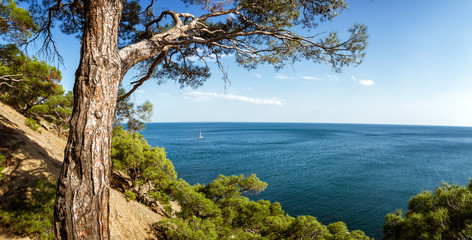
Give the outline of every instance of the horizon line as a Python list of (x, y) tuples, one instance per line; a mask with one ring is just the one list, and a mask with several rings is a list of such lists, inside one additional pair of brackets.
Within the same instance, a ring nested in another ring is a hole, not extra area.
[(148, 122), (144, 124), (157, 124), (180, 123), (201, 123), (199, 124), (208, 123), (256, 123), (279, 124), (283, 123), (288, 124), (338, 124), (343, 125), (341, 124), (348, 125), (381, 125), (402, 126), (420, 126), (443, 127), (464, 127), (468, 128), (472, 127), (472, 125), (457, 125), (435, 124), (414, 124), (392, 123), (366, 123), (344, 122), (289, 122), (285, 122), (281, 121), (279, 122), (249, 121), (175, 121), (171, 122)]

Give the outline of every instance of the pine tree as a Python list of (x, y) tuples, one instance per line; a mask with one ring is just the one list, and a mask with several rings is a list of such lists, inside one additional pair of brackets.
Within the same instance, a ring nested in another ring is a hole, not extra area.
[[(297, 26), (316, 31), (319, 24), (334, 18), (348, 6), (341, 0), (233, 0), (223, 1), (201, 0), (182, 0), (186, 4), (200, 6), (205, 12), (201, 14), (164, 10), (154, 5), (155, 1), (150, 1), (142, 8), (139, 1), (111, 0), (94, 0), (44, 1), (42, 6), (32, 0), (31, 9), (40, 23), (40, 31), (45, 38), (45, 46), (53, 46), (51, 27), (55, 21), (60, 21), (59, 26), (64, 32), (77, 35), (81, 38), (81, 58), (76, 74), (74, 90), (74, 110), (72, 114), (70, 133), (64, 163), (59, 181), (55, 211), (56, 234), (59, 239), (70, 239), (98, 237), (109, 239), (108, 215), (109, 183), (111, 167), (110, 153), (112, 126), (119, 86), (127, 72), (134, 67), (139, 67), (144, 74), (132, 84), (131, 90), (120, 98), (125, 98), (150, 78), (156, 78), (161, 83), (173, 78), (182, 86), (199, 87), (210, 75), (209, 68), (206, 63), (205, 58), (213, 57), (220, 69), (224, 70), (220, 60), (222, 55), (233, 54), (238, 64), (245, 68), (251, 69), (265, 63), (281, 68), (288, 64), (303, 60), (309, 60), (315, 63), (328, 63), (336, 72), (346, 65), (359, 64), (362, 60), (366, 46), (367, 33), (364, 25), (355, 25), (349, 30), (347, 40), (341, 41), (335, 32), (324, 34), (310, 33), (313, 37), (299, 35), (293, 29)], [(200, 61), (193, 61), (195, 57)]]

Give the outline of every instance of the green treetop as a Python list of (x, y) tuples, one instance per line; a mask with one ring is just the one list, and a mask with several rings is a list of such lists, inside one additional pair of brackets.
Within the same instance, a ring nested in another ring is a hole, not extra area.
[(316, 217), (306, 216), (301, 216), (294, 218), (286, 214), (278, 202), (272, 203), (266, 200), (252, 201), (240, 194), (247, 191), (254, 192), (261, 192), (268, 185), (260, 180), (252, 173), (248, 178), (242, 175), (226, 177), (221, 175), (214, 181), (207, 185), (198, 185), (191, 186), (181, 179), (170, 184), (168, 192), (172, 197), (178, 201), (182, 211), (177, 213), (177, 218), (171, 218), (161, 221), (157, 227), (163, 239), (275, 239), (312, 239), (343, 240), (358, 239), (366, 240), (370, 239), (361, 231), (349, 231), (343, 222), (332, 223), (326, 226), (317, 221)]
[(155, 147), (151, 147), (147, 142), (142, 135), (137, 132), (130, 132), (123, 129), (122, 126), (118, 126), (113, 129), (113, 133), (111, 155), (114, 169), (122, 171), (130, 176), (132, 184), (131, 190), (136, 193), (137, 201), (143, 201), (149, 190), (155, 189), (157, 191), (164, 189), (176, 178), (176, 173), (171, 161), (167, 158), (164, 148)]
[(3, 56), (0, 60), (0, 99), (25, 114), (32, 106), (46, 102), (48, 98), (55, 94), (61, 80), (61, 74), (59, 70), (34, 57), (32, 59), (28, 57), (23, 53), (14, 45), (4, 45), (0, 47), (0, 56)]
[(31, 36), (34, 31), (38, 30), (38, 25), (36, 25), (29, 11), (22, 8), (18, 7), (15, 1), (11, 0), (0, 0), (0, 39), (9, 42), (14, 42), (20, 44), (26, 42), (27, 38)]
[(388, 214), (385, 219), (386, 222), (383, 229), (384, 235), (384, 239), (425, 239), (471, 239), (472, 235), (472, 179), (468, 186), (462, 186), (446, 184), (441, 187), (436, 188), (434, 192), (424, 191), (410, 199), (408, 205), (408, 211), (404, 214), (400, 209), (395, 213)]
[(57, 129), (58, 136), (62, 136), (64, 130), (68, 130), (69, 126), (69, 122), (72, 112), (73, 99), (73, 95), (71, 91), (64, 95), (64, 91), (60, 85), (55, 88), (54, 93), (42, 104), (36, 105), (32, 107), (28, 112), (29, 114), (33, 114), (39, 117), (43, 117), (48, 121), (54, 124)]
[[(113, 125), (116, 126), (123, 123), (126, 119), (127, 129), (131, 131), (139, 131), (145, 129), (145, 122), (149, 122), (152, 116), (153, 104), (149, 101), (137, 106), (131, 100), (129, 96), (122, 98), (118, 98), (115, 110), (115, 113)], [(126, 94), (125, 88), (120, 87), (118, 94), (118, 96), (122, 96)]]

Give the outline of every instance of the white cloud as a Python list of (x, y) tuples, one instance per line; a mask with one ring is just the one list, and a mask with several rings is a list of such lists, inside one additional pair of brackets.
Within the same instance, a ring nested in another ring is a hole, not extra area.
[(205, 92), (193, 91), (195, 92), (190, 92), (186, 93), (185, 99), (196, 100), (216, 99), (220, 99), (233, 100), (248, 103), (262, 105), (273, 105), (280, 106), (282, 105), (282, 101), (280, 99), (276, 98), (269, 99), (253, 98), (249, 97), (230, 94), (221, 94), (213, 92)]
[(275, 78), (284, 80), (293, 79), (294, 77), (293, 76), (281, 75), (276, 75)]
[[(214, 62), (216, 61), (216, 57), (215, 54), (211, 54), (207, 57), (202, 58), (206, 61), (210, 62)], [(201, 58), (197, 56), (194, 55), (192, 56), (187, 57), (187, 59), (194, 62), (197, 61), (201, 60)], [(226, 58), (234, 56), (234, 54), (225, 54), (217, 56), (221, 59), (222, 58)]]
[(359, 84), (366, 86), (371, 86), (375, 84), (376, 83), (372, 80), (359, 80)]
[(327, 80), (338, 81), (339, 81), (339, 77), (337, 76), (332, 75), (328, 74), (325, 76), (329, 79)]
[(257, 73), (254, 75), (258, 78), (262, 78), (263, 77), (259, 74)]
[(197, 56), (194, 55), (192, 56), (187, 57), (187, 59), (193, 62), (200, 60), (201, 59)]
[(360, 85), (367, 86), (371, 86), (375, 84), (376, 83), (372, 80), (370, 80), (362, 79), (358, 81), (356, 77), (355, 76), (351, 76), (351, 78), (354, 82), (358, 82)]
[(317, 81), (322, 80), (320, 79), (315, 77), (309, 76), (302, 76), (301, 78), (306, 80), (310, 80)]
[(155, 95), (161, 97), (169, 97), (172, 95), (168, 93), (157, 93), (153, 95)]

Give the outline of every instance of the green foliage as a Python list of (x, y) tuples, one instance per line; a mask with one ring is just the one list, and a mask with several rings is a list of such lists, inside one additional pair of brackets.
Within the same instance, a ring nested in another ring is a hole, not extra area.
[(24, 203), (19, 203), (15, 208), (4, 210), (0, 210), (0, 223), (18, 234), (25, 235), (34, 236), (40, 239), (54, 239), (54, 234), (52, 224), (54, 220), (53, 215), (53, 209), (56, 192), (56, 185), (45, 180), (36, 180), (32, 186), (33, 189), (31, 194), (31, 198)]
[(239, 197), (241, 193), (249, 191), (256, 192), (261, 192), (267, 187), (267, 183), (261, 181), (257, 178), (255, 174), (251, 174), (250, 176), (245, 179), (243, 175), (237, 176), (233, 176), (227, 177), (220, 174), (215, 181), (204, 187), (201, 191), (205, 194), (207, 198), (214, 200), (216, 202), (221, 199)]
[(193, 216), (188, 219), (184, 221), (174, 218), (168, 218), (162, 221), (161, 222), (158, 229), (162, 232), (166, 239), (192, 240), (211, 239), (215, 240), (220, 239), (216, 231), (217, 227), (212, 221)]
[(27, 113), (44, 118), (48, 121), (54, 124), (57, 128), (58, 136), (62, 136), (63, 131), (69, 129), (69, 121), (72, 114), (73, 100), (73, 95), (71, 91), (64, 95), (63, 96), (64, 92), (61, 85), (58, 85), (53, 95), (48, 98), (44, 103), (37, 105), (32, 106)]
[(35, 24), (30, 12), (17, 6), (16, 2), (12, 0), (0, 0), (0, 38), (8, 42), (24, 43), (32, 34), (32, 32), (38, 30), (38, 26)]
[(25, 114), (34, 105), (42, 104), (52, 96), (64, 94), (62, 88), (58, 88), (61, 78), (61, 74), (59, 70), (49, 65), (45, 61), (40, 61), (34, 57), (33, 59), (29, 58), (14, 45), (0, 45), (0, 54), (2, 57), (0, 60), (0, 83), (0, 100), (1, 100)]
[(327, 227), (318, 222), (316, 218), (311, 216), (300, 216), (294, 220), (286, 231), (290, 239), (308, 239), (312, 238), (319, 239), (326, 239), (326, 237), (329, 233)]
[(147, 192), (147, 195), (151, 200), (158, 201), (162, 204), (165, 212), (166, 215), (167, 213), (167, 216), (171, 216), (173, 212), (172, 206), (171, 204), (171, 200), (168, 193), (165, 192), (167, 191), (161, 191), (151, 191)]
[(190, 186), (188, 183), (181, 179), (178, 180), (172, 183), (169, 187), (171, 196), (178, 201), (181, 208), (181, 211), (178, 213), (181, 218), (186, 219), (195, 216), (201, 218), (205, 218), (218, 216), (221, 211), (216, 206), (214, 202), (204, 196), (206, 195), (196, 190), (202, 187), (199, 185), (194, 186)]
[(147, 196), (154, 200), (156, 200), (162, 203), (163, 204), (170, 204), (170, 199), (166, 193), (161, 191), (149, 191)]
[(151, 185), (154, 190), (159, 191), (167, 188), (168, 185), (176, 179), (176, 173), (171, 161), (166, 158), (166, 153), (164, 148), (155, 147), (151, 147), (144, 138), (144, 137), (137, 132), (130, 132), (123, 129), (121, 125), (114, 128), (113, 133), (111, 155), (113, 163), (113, 168), (124, 172), (131, 177), (132, 183), (133, 184), (132, 188), (138, 196), (137, 197), (140, 201), (142, 197), (139, 188), (145, 186)]
[(0, 181), (3, 179), (4, 175), (3, 176), (2, 172), (4, 169), (3, 163), (5, 159), (5, 155), (4, 157), (0, 152)]
[(384, 239), (468, 239), (472, 238), (472, 179), (468, 186), (451, 185), (444, 182), (442, 187), (437, 187), (434, 192), (424, 191), (413, 197), (409, 200), (408, 207), (408, 211), (404, 214), (400, 209), (395, 213), (388, 214), (385, 219), (386, 222), (383, 229), (384, 233)]
[[(130, 95), (122, 100), (117, 99), (117, 104), (115, 109), (114, 126), (118, 126), (126, 120), (127, 125), (127, 129), (131, 131), (137, 131), (144, 130), (145, 126), (144, 122), (149, 122), (152, 115), (153, 106), (151, 102), (147, 101), (141, 105), (136, 106), (130, 99)], [(125, 89), (120, 87), (118, 94), (118, 96), (122, 96), (126, 94)]]
[(124, 194), (126, 198), (129, 202), (129, 200), (134, 200), (136, 199), (136, 195), (132, 192), (130, 191), (126, 191)]
[(301, 216), (294, 218), (284, 213), (280, 204), (262, 200), (255, 202), (240, 194), (244, 192), (259, 192), (264, 190), (267, 185), (252, 174), (246, 178), (242, 175), (226, 177), (221, 175), (214, 181), (207, 185), (198, 185), (191, 186), (181, 179), (172, 183), (169, 187), (171, 196), (178, 201), (182, 211), (177, 214), (178, 218), (169, 218), (160, 222), (158, 228), (164, 239), (331, 239), (335, 240), (348, 239), (371, 239), (360, 231), (349, 232), (345, 224), (340, 222), (325, 226), (318, 222), (316, 218), (309, 216)]
[[(330, 21), (349, 7), (345, 0), (230, 0), (220, 1), (198, 0), (181, 0), (188, 6), (192, 5), (191, 9), (200, 9), (190, 17), (191, 12), (187, 12), (182, 15), (169, 16), (178, 9), (171, 9), (159, 2), (153, 1), (150, 6), (135, 0), (125, 1), (118, 32), (118, 48), (163, 34), (177, 25), (173, 20), (178, 17), (185, 30), (174, 42), (160, 43), (171, 47), (164, 53), (165, 61), (156, 61), (160, 58), (155, 55), (135, 66), (140, 70), (143, 81), (136, 80), (131, 84), (137, 86), (149, 78), (156, 78), (158, 85), (173, 80), (182, 87), (188, 86), (195, 88), (201, 86), (210, 76), (210, 69), (207, 59), (214, 59), (223, 74), (224, 80), (228, 78), (220, 59), (224, 56), (233, 55), (237, 63), (249, 70), (263, 64), (269, 64), (279, 69), (298, 61), (307, 60), (316, 63), (326, 63), (331, 65), (334, 71), (340, 71), (344, 66), (361, 64), (367, 45), (367, 31), (364, 25), (354, 25), (343, 35), (344, 41), (336, 31), (329, 32), (318, 28), (321, 23)], [(51, 21), (58, 24), (63, 33), (81, 36), (85, 21), (85, 10), (80, 1), (60, 5), (61, 9), (53, 15)], [(28, 0), (31, 4), (31, 10), (40, 21), (43, 28), (47, 29), (49, 19), (44, 14), (45, 10), (57, 7), (55, 1), (44, 1), (42, 5), (36, 4), (34, 0)], [(311, 37), (299, 35), (311, 31)], [(198, 24), (192, 23), (190, 19), (196, 20)]]
[(30, 128), (31, 129), (40, 133), (41, 133), (43, 132), (39, 129), (40, 127), (40, 126), (37, 122), (37, 121), (31, 118), (25, 118), (25, 120), (24, 124)]

